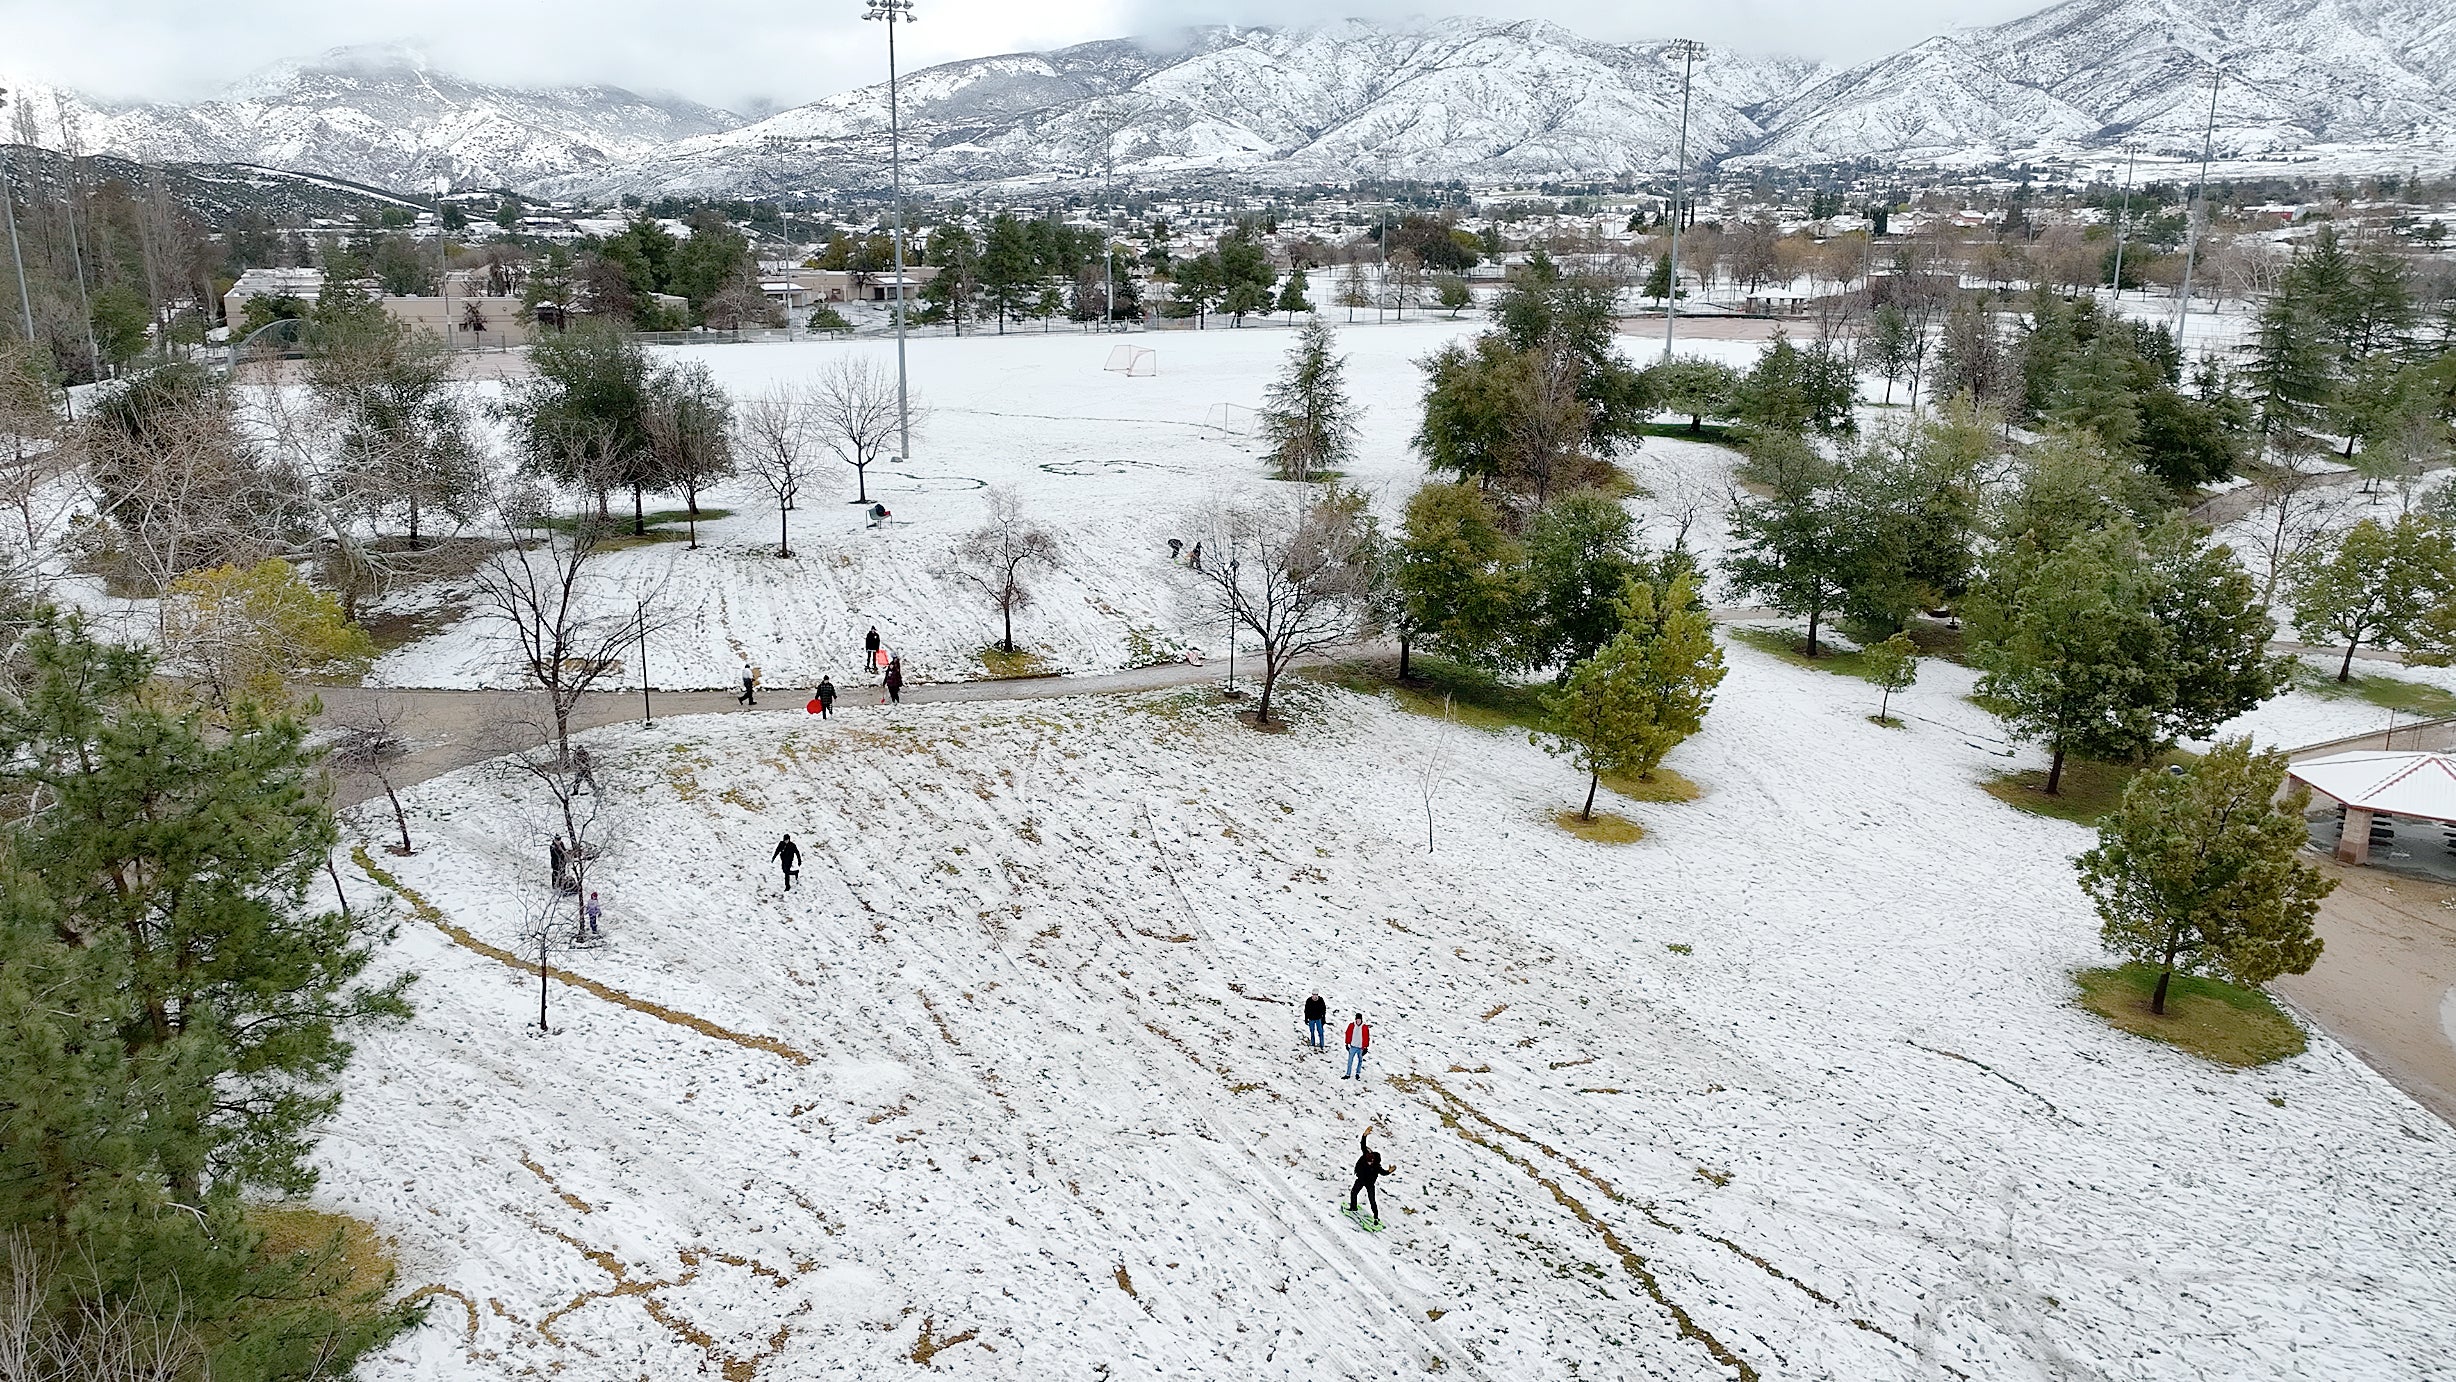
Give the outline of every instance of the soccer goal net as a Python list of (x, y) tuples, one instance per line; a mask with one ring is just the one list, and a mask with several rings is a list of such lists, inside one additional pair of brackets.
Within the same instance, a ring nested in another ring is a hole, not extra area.
[(1112, 349), (1105, 367), (1107, 371), (1125, 374), (1131, 377), (1149, 377), (1157, 374), (1157, 350), (1120, 344)]
[(1229, 403), (1214, 403), (1207, 409), (1204, 424), (1206, 428), (1222, 434), (1236, 436), (1253, 436), (1257, 430), (1259, 420), (1257, 410), (1251, 407)]

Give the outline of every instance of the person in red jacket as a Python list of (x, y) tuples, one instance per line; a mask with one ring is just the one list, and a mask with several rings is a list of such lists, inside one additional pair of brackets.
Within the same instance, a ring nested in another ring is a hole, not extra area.
[(1356, 1013), (1352, 1021), (1345, 1028), (1344, 1037), (1348, 1058), (1346, 1071), (1341, 1078), (1362, 1078), (1361, 1069), (1370, 1041), (1370, 1030), (1361, 1013)]

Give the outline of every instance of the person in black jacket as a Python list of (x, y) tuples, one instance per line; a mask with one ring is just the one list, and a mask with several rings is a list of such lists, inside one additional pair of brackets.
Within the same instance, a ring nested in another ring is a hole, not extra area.
[(1315, 1050), (1326, 1050), (1326, 1023), (1327, 1007), (1325, 999), (1317, 993), (1309, 997), (1303, 1005), (1303, 1015), (1310, 1034), (1310, 1043)]
[(780, 864), (783, 875), (784, 890), (790, 893), (793, 881), (799, 870), (800, 851), (788, 832), (782, 838), (772, 853), (772, 858)]
[(900, 657), (890, 659), (884, 678), (884, 684), (890, 703), (900, 704), (900, 692), (904, 681)]
[(877, 655), (882, 645), (882, 639), (879, 631), (874, 624), (869, 628), (864, 641), (864, 667), (875, 675), (878, 660)]
[(1361, 1154), (1354, 1166), (1355, 1179), (1351, 1189), (1348, 1209), (1351, 1213), (1358, 1208), (1357, 1196), (1361, 1190), (1371, 1207), (1371, 1215), (1377, 1222), (1380, 1218), (1377, 1195), (1375, 1188), (1378, 1179), (1395, 1171), (1395, 1165), (1385, 1166), (1379, 1153), (1369, 1147), (1370, 1129), (1360, 1137)]
[(833, 705), (838, 695), (838, 690), (830, 678), (824, 676), (815, 691), (815, 698), (818, 703), (822, 718), (831, 718)]

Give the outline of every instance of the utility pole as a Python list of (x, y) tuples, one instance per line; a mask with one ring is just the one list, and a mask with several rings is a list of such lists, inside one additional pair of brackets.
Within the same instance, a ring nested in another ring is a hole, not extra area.
[(894, 317), (897, 337), (898, 389), (900, 435), (899, 458), (908, 462), (910, 458), (910, 436), (906, 342), (908, 303), (905, 261), (905, 221), (900, 176), (900, 124), (895, 39), (897, 24), (914, 22), (914, 0), (868, 0), (864, 19), (885, 22), (890, 76), (891, 182), (893, 206), (893, 244), (895, 279)]
[(2137, 153), (2137, 144), (2126, 143), (2127, 163), (2122, 202), (2117, 225), (2111, 288), (2114, 297), (2120, 299), (2122, 264), (2129, 213), (2129, 197), (2132, 185)]
[(436, 201), (438, 244), (438, 287), (441, 298), (440, 331), (447, 349), (452, 345), (454, 329), (449, 310), (449, 280), (448, 233), (445, 221), (445, 199), (450, 182), (448, 173), (438, 173), (436, 180)]
[(2188, 227), (2186, 263), (2182, 280), (2175, 326), (2175, 344), (2179, 354), (2184, 348), (2184, 330), (2188, 317), (2197, 244), (2206, 212), (2207, 183), (2213, 152), (2213, 130), (2223, 69), (2221, 64), (2211, 63), (2211, 93), (2199, 182), (2190, 223)]
[(1666, 327), (1664, 356), (1667, 360), (1673, 352), (1679, 267), (1678, 240), (1686, 192), (1686, 143), (1690, 106), (1691, 79), (1695, 60), (1705, 52), (1705, 45), (1694, 40), (1683, 39), (1672, 42), (1671, 51), (1683, 60), (1681, 117), (1678, 137), (1670, 240), (1668, 252), (1670, 272), (1666, 292)]
[(1384, 321), (1383, 302), (1388, 292), (1387, 269), (1387, 236), (1389, 232), (1386, 212), (1377, 216), (1377, 247), (1380, 259), (1377, 268), (1376, 299), (1377, 325)]
[[(21, 309), (25, 336), (30, 349), (35, 344), (36, 338), (30, 303), (30, 298), (14, 214), (13, 161), (6, 156), (7, 140), (4, 132), (0, 132), (0, 210), (5, 212), (11, 252), (20, 293)], [(4, 108), (6, 88), (0, 88), (0, 108)]]

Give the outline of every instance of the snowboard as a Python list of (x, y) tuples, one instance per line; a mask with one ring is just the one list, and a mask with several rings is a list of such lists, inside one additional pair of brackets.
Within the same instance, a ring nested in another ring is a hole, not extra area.
[(1385, 1227), (1382, 1221), (1360, 1208), (1358, 1209), (1342, 1209), (1342, 1215), (1366, 1232), (1381, 1232)]

